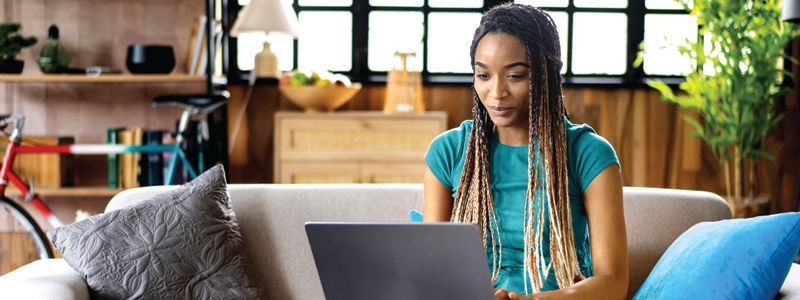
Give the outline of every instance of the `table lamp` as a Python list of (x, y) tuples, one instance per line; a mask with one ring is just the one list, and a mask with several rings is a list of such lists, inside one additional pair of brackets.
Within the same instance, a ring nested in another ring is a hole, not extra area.
[(784, 21), (795, 22), (800, 22), (800, 1), (796, 0), (783, 0), (782, 5), (782, 18)]
[[(296, 30), (298, 21), (296, 15), (290, 6), (284, 4), (282, 0), (253, 0), (241, 10), (231, 30), (231, 36), (236, 37), (241, 33), (256, 32), (268, 34), (274, 32), (284, 33), (296, 38), (298, 35)], [(261, 52), (256, 55), (253, 73), (255, 76), (263, 78), (280, 78), (280, 73), (277, 56), (271, 51), (269, 42), (265, 41)]]

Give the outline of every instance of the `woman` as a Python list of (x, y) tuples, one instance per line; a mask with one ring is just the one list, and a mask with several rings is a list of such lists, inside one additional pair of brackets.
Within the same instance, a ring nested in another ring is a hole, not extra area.
[(487, 11), (475, 33), (470, 50), (474, 75), (473, 118), (437, 137), (432, 143), (426, 156), (424, 221), (472, 222), (481, 227), (496, 299), (623, 299), (627, 294), (628, 272), (626, 236), (622, 205), (622, 183), (618, 160), (613, 148), (589, 126), (573, 124), (568, 120), (562, 97), (560, 48), (556, 28), (551, 17), (542, 11), (528, 5), (504, 4)]

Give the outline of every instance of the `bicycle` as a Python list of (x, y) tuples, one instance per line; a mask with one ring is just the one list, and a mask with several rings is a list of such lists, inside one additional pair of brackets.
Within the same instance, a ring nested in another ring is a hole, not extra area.
[[(175, 143), (167, 145), (157, 144), (135, 145), (101, 144), (41, 145), (23, 145), (22, 133), (26, 118), (20, 114), (0, 116), (0, 131), (10, 139), (0, 169), (0, 206), (12, 216), (12, 220), (0, 220), (15, 222), (23, 228), (32, 241), (39, 259), (53, 258), (54, 254), (49, 241), (41, 227), (23, 206), (6, 197), (6, 189), (10, 182), (22, 193), (22, 201), (32, 204), (47, 220), (52, 227), (62, 226), (63, 222), (58, 219), (35, 191), (33, 181), (24, 181), (13, 169), (14, 161), (17, 155), (32, 154), (72, 154), (76, 155), (105, 154), (110, 155), (136, 153), (171, 153), (164, 183), (168, 185), (173, 183), (179, 160), (191, 179), (196, 178), (197, 174), (194, 167), (189, 161), (182, 147), (187, 129), (192, 118), (197, 115), (210, 113), (227, 102), (227, 95), (202, 95), (158, 96), (153, 102), (153, 107), (174, 106), (183, 108), (176, 134)], [(197, 133), (198, 144), (202, 145), (202, 139), (208, 139), (207, 130), (199, 129)], [(201, 150), (198, 154), (198, 171), (204, 170), (203, 155)], [(6, 132), (6, 128), (13, 124), (11, 133)], [(4, 258), (0, 252), (0, 266)], [(201, 127), (206, 125), (200, 122)]]

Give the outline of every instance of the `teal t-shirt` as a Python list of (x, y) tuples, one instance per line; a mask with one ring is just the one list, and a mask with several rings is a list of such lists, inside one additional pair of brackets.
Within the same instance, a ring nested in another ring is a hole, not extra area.
[[(501, 144), (495, 134), (490, 134), (490, 185), (497, 214), (502, 245), (502, 257), (500, 273), (494, 287), (526, 294), (531, 292), (531, 284), (528, 280), (528, 291), (525, 291), (523, 260), (524, 246), (524, 215), (527, 184), (528, 164), (527, 156), (528, 146), (512, 146)], [(582, 273), (587, 277), (593, 276), (587, 215), (584, 204), (584, 192), (598, 174), (612, 164), (620, 164), (612, 146), (589, 126), (585, 124), (577, 125), (571, 123), (565, 116), (568, 154), (568, 184), (576, 251)], [(450, 190), (454, 199), (463, 168), (468, 139), (473, 124), (472, 120), (466, 120), (459, 127), (444, 132), (432, 141), (425, 158), (428, 167), (444, 186)], [(558, 289), (558, 285), (551, 271), (545, 282), (544, 290)], [(548, 226), (544, 226), (544, 245), (549, 245), (549, 233)], [(487, 248), (487, 260), (491, 271), (492, 250)], [(544, 249), (545, 262), (550, 263), (549, 246)]]

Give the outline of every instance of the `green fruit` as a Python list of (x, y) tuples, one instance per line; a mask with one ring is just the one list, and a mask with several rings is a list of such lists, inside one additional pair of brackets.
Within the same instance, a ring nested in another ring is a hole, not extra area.
[(300, 72), (296, 72), (292, 74), (292, 75), (289, 79), (289, 84), (292, 86), (300, 86), (305, 85), (308, 80), (307, 76), (304, 73)]
[(320, 80), (320, 75), (315, 71), (314, 70), (311, 74), (310, 79), (308, 83), (313, 85), (314, 84)]

